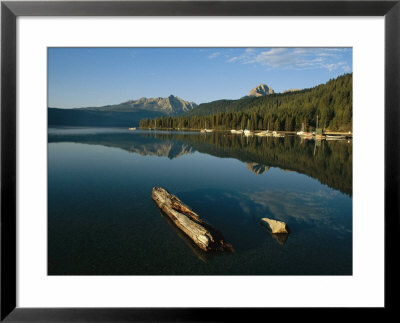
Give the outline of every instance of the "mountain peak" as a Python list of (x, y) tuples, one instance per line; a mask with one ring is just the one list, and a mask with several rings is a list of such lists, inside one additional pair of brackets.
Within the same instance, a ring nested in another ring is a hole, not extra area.
[(98, 111), (128, 112), (143, 112), (147, 111), (151, 113), (158, 113), (161, 115), (179, 115), (191, 110), (198, 106), (196, 103), (184, 100), (178, 97), (171, 94), (171, 95), (165, 98), (161, 97), (153, 98), (149, 98), (143, 97), (139, 99), (135, 100), (129, 100), (125, 102), (119, 104), (111, 105), (100, 107), (96, 107), (80, 108), (82, 109)]
[(275, 93), (273, 89), (269, 86), (265, 84), (261, 84), (256, 87), (250, 90), (249, 95), (250, 96), (256, 96), (256, 97), (260, 96), (264, 96)]

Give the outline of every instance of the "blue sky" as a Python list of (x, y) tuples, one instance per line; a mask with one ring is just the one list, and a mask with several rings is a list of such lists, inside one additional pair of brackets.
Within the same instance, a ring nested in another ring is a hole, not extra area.
[(326, 82), (330, 79), (352, 71), (352, 48), (347, 48), (48, 48), (48, 107), (72, 108), (115, 104), (144, 97), (166, 97), (172, 94), (188, 101), (202, 103), (220, 99), (237, 99), (248, 94), (252, 88), (262, 83), (271, 86), (277, 93), (292, 88), (300, 89), (307, 88)]

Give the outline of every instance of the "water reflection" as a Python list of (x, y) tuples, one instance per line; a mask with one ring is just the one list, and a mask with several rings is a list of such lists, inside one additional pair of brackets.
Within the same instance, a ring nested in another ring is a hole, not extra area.
[[(351, 194), (351, 143), (302, 141), (298, 137), (272, 138), (244, 137), (227, 133), (205, 134), (181, 132), (169, 133), (153, 131), (129, 131), (125, 129), (49, 129), (48, 176), (48, 272), (52, 275), (80, 275), (84, 274), (109, 275), (199, 275), (332, 274), (352, 274), (352, 198), (343, 193)], [(164, 187), (190, 206), (205, 221), (218, 229), (235, 248), (235, 254), (210, 255), (201, 251), (174, 226), (170, 226), (167, 218), (161, 216), (151, 197), (153, 186)], [(290, 236), (272, 235), (259, 222), (264, 217), (285, 221), (290, 229)], [(335, 189), (322, 185), (315, 178)]]
[(54, 129), (49, 129), (48, 142), (72, 142), (106, 146), (118, 148), (145, 156), (160, 156), (172, 159), (188, 154), (192, 154), (196, 151), (222, 158), (234, 158), (243, 162), (247, 168), (255, 174), (264, 174), (272, 167), (277, 167), (281, 169), (301, 173), (317, 179), (322, 183), (349, 195), (352, 196), (352, 141), (325, 141), (303, 140), (295, 136), (288, 136), (284, 138), (262, 137), (247, 137), (225, 133), (215, 133), (204, 135), (186, 132), (139, 131), (131, 132), (119, 129), (115, 130), (105, 129), (72, 131), (68, 129)]
[(289, 234), (272, 234), (271, 232), (271, 236), (281, 245), (284, 245), (286, 242), (288, 238)]
[[(285, 222), (291, 227), (298, 228), (305, 228), (309, 227), (318, 228), (327, 227), (338, 232), (351, 232), (351, 226), (338, 220), (338, 216), (334, 206), (332, 205), (331, 201), (339, 197), (339, 192), (331, 190), (329, 191), (312, 191), (308, 192), (292, 191), (289, 192), (276, 189), (274, 190), (266, 190), (259, 192), (237, 194), (229, 197), (236, 199), (245, 205), (253, 205), (257, 210), (257, 214), (268, 214), (270, 218)], [(248, 207), (241, 209), (244, 213), (248, 212)]]
[(246, 162), (246, 167), (250, 170), (255, 174), (259, 175), (264, 173), (268, 171), (270, 167), (268, 166), (257, 163), (251, 162)]

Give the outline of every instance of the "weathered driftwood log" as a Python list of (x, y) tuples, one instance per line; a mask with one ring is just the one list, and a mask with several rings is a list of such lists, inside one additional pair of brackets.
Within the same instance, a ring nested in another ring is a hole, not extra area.
[(212, 254), (201, 249), (196, 245), (193, 243), (192, 239), (188, 236), (179, 228), (178, 228), (168, 215), (164, 212), (160, 210), (160, 216), (163, 217), (168, 224), (176, 233), (179, 238), (181, 238), (188, 247), (195, 255), (198, 259), (205, 263), (207, 263), (211, 260)]
[(261, 220), (268, 225), (269, 228), (273, 234), (288, 234), (289, 232), (286, 223), (281, 221), (274, 220), (267, 218), (262, 218)]
[(160, 187), (154, 187), (152, 191), (152, 197), (157, 205), (172, 221), (177, 227), (181, 230), (200, 248), (205, 251), (229, 251), (233, 252), (233, 249), (231, 245), (225, 242), (221, 234), (215, 230), (208, 224), (201, 220), (199, 216), (175, 196), (164, 189)]

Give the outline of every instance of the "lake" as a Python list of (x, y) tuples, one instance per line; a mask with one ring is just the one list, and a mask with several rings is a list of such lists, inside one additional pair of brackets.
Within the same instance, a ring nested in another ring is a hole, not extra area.
[[(202, 134), (198, 132), (129, 130), (124, 128), (59, 128), (48, 130), (48, 275), (352, 275), (352, 140), (324, 141), (304, 140), (295, 135), (283, 138), (265, 137), (250, 137), (224, 132)], [(199, 249), (162, 214), (151, 198), (152, 189), (156, 186), (163, 187), (187, 204), (204, 220), (222, 233), (226, 241), (234, 247), (235, 253), (208, 254)], [(286, 222), (290, 230), (290, 235), (273, 235), (260, 221), (265, 217)]]

